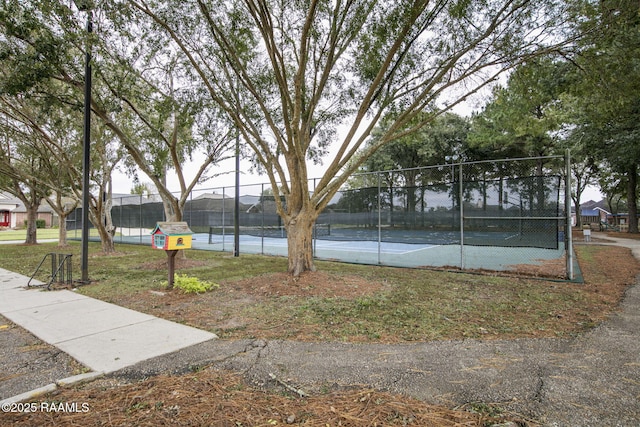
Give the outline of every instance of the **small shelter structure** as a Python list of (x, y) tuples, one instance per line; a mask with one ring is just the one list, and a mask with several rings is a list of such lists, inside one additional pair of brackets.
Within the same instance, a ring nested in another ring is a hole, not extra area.
[(179, 250), (191, 248), (192, 242), (192, 237), (193, 233), (186, 222), (158, 222), (155, 228), (152, 232), (152, 247), (156, 249), (169, 250)]

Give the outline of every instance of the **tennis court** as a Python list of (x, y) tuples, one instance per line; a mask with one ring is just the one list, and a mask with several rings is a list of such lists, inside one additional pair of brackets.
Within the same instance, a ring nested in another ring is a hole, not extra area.
[[(564, 248), (560, 244), (553, 249), (496, 245), (473, 246), (466, 243), (461, 247), (459, 233), (447, 232), (429, 233), (430, 237), (423, 236), (419, 239), (432, 241), (429, 243), (413, 243), (389, 241), (391, 234), (397, 240), (404, 238), (399, 234), (407, 234), (406, 230), (395, 233), (388, 233), (385, 240), (364, 240), (362, 234), (352, 230), (351, 234), (358, 235), (359, 238), (350, 238), (345, 229), (340, 233), (332, 231), (331, 235), (314, 238), (314, 255), (316, 259), (331, 260), (339, 260), (345, 262), (403, 267), (447, 267), (469, 269), (483, 269), (501, 271), (509, 271), (522, 264), (537, 264), (541, 265), (550, 260), (564, 260)], [(270, 237), (240, 234), (240, 252), (245, 253), (283, 256), (287, 255), (287, 237)], [(213, 234), (199, 233), (194, 236), (193, 245), (194, 249), (226, 251), (233, 251), (234, 241), (233, 234)], [(484, 242), (514, 239), (520, 238), (512, 233), (487, 233), (469, 233), (465, 240), (483, 239)]]
[[(546, 262), (553, 261), (564, 262), (565, 252), (563, 246), (553, 249), (522, 247), (488, 246), (475, 246), (445, 243), (445, 236), (441, 236), (443, 243), (439, 244), (429, 243), (402, 243), (385, 241), (355, 240), (339, 240), (335, 235), (332, 239), (318, 238), (314, 240), (314, 255), (317, 260), (334, 260), (359, 264), (383, 265), (397, 267), (450, 267), (455, 269), (509, 271), (518, 269), (524, 259), (528, 259), (527, 264), (543, 266)], [(243, 234), (240, 237), (240, 253), (280, 256), (287, 256), (287, 239), (283, 237), (266, 237)], [(212, 235), (207, 233), (194, 233), (192, 245), (193, 249), (215, 251), (233, 252), (234, 238), (231, 229), (229, 234)], [(142, 234), (120, 233), (116, 238), (116, 242), (151, 245), (151, 231), (142, 230)], [(497, 239), (496, 235), (491, 235), (491, 239)], [(504, 238), (511, 237), (505, 234)]]
[[(543, 275), (548, 268), (564, 264), (564, 273), (556, 276), (573, 278), (572, 243), (565, 232), (570, 226), (570, 199), (562, 177), (569, 160), (560, 155), (534, 158), (465, 162), (406, 170), (372, 172), (359, 175), (357, 185), (349, 185), (337, 192), (319, 215), (314, 230), (313, 250), (315, 258), (356, 263), (405, 267), (440, 267), (466, 270), (525, 271), (538, 269), (532, 274)], [(287, 240), (282, 218), (277, 212), (278, 197), (268, 193), (269, 184), (243, 186), (237, 189), (226, 187), (193, 191), (185, 205), (182, 218), (196, 234), (192, 246), (197, 249), (232, 252), (234, 248), (234, 226), (236, 219), (240, 230), (239, 248), (241, 253), (287, 256)], [(163, 204), (158, 198), (137, 196), (124, 197), (113, 201), (112, 220), (118, 231), (116, 242), (150, 244), (150, 230), (157, 222), (166, 220)], [(403, 177), (413, 176), (412, 186), (403, 185)], [(79, 223), (77, 216), (69, 220), (77, 230)], [(310, 191), (315, 188), (315, 180), (309, 180)], [(286, 203), (284, 196), (280, 196), (279, 203)]]

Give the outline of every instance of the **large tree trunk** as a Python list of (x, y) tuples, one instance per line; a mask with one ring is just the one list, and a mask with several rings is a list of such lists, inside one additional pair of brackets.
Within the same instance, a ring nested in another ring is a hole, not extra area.
[(25, 244), (37, 244), (37, 212), (39, 205), (39, 203), (34, 206), (33, 204), (25, 204), (27, 212), (27, 226)]
[(573, 198), (574, 206), (576, 217), (576, 225), (575, 223), (576, 228), (580, 229), (582, 226), (581, 210), (579, 201), (575, 198)]
[(115, 247), (114, 236), (115, 228), (113, 225), (111, 217), (111, 197), (106, 197), (106, 194), (102, 190), (105, 186), (101, 186), (98, 193), (102, 196), (95, 198), (91, 197), (89, 214), (90, 220), (99, 235), (101, 243), (102, 251), (105, 254), (110, 254), (115, 252)]
[(59, 234), (58, 243), (57, 247), (66, 247), (67, 245), (67, 229), (66, 222), (67, 214), (63, 215), (59, 215), (59, 231), (58, 236)]
[(41, 202), (43, 198), (34, 185), (28, 184), (29, 190), (27, 193), (23, 192), (17, 183), (15, 185), (15, 192), (11, 193), (23, 202), (27, 212), (27, 219), (25, 244), (37, 244), (37, 213)]
[(62, 197), (59, 192), (57, 192), (53, 201), (50, 197), (45, 199), (51, 208), (58, 214), (59, 220), (58, 247), (65, 247), (68, 245), (67, 238), (67, 228), (66, 219), (76, 208), (79, 202), (75, 201), (72, 203), (63, 201)]
[(115, 252), (114, 231), (115, 229), (110, 221), (110, 217), (105, 217), (104, 206), (101, 202), (96, 206), (91, 206), (90, 213), (90, 220), (99, 235), (101, 243), (102, 251), (105, 254), (110, 254)]
[(102, 216), (101, 227), (97, 227), (100, 235), (102, 250), (105, 253), (115, 253), (115, 244), (114, 240), (115, 228), (113, 224), (111, 213), (112, 205), (112, 193), (109, 186), (108, 196), (105, 197), (104, 204), (102, 211)]
[(317, 212), (313, 211), (309, 212), (302, 211), (284, 223), (287, 232), (288, 254), (288, 273), (294, 276), (298, 276), (305, 271), (315, 271), (313, 256), (313, 227), (317, 218)]
[(100, 236), (102, 251), (104, 254), (108, 254), (115, 253), (115, 246), (113, 233), (111, 230), (114, 228), (108, 229), (107, 227), (100, 225), (102, 226), (96, 227)]
[(172, 222), (178, 222), (183, 220), (184, 203), (183, 203), (171, 194), (160, 191), (160, 196), (162, 199), (165, 218), (165, 221)]
[(629, 226), (628, 233), (638, 233), (637, 204), (637, 187), (638, 183), (637, 174), (637, 164), (632, 164), (629, 169), (628, 176), (627, 198), (629, 219)]

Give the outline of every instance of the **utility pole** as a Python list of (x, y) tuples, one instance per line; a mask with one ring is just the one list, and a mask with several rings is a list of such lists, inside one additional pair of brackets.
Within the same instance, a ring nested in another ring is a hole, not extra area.
[(85, 284), (90, 282), (88, 270), (88, 251), (89, 229), (89, 208), (90, 186), (89, 182), (90, 166), (90, 135), (91, 113), (91, 93), (92, 79), (91, 56), (91, 46), (90, 37), (93, 31), (93, 2), (90, 0), (73, 0), (79, 11), (87, 13), (86, 29), (87, 37), (85, 59), (84, 113), (83, 150), (83, 175), (82, 198), (82, 218), (81, 273), (81, 282)]

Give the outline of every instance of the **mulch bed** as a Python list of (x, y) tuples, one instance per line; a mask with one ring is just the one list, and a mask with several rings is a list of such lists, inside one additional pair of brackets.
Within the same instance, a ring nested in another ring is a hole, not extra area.
[[(337, 391), (316, 396), (301, 397), (286, 389), (266, 391), (250, 388), (238, 375), (207, 369), (196, 373), (179, 376), (159, 376), (138, 383), (122, 385), (115, 389), (98, 381), (77, 390), (66, 389), (48, 397), (49, 402), (74, 404), (78, 410), (72, 413), (39, 411), (25, 415), (6, 414), (6, 423), (17, 426), (131, 426), (218, 426), (222, 427), (295, 425), (314, 427), (339, 426), (363, 427), (378, 426), (431, 426), (435, 427), (474, 426), (487, 426), (505, 422), (504, 418), (463, 411), (457, 411), (432, 405), (410, 398), (370, 389), (354, 389)], [(510, 417), (513, 426), (534, 426), (521, 418)]]

